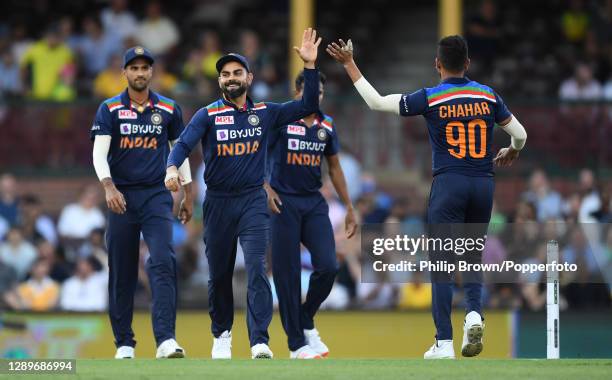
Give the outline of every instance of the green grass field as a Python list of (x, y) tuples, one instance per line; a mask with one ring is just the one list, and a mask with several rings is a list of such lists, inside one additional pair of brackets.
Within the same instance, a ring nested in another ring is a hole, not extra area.
[[(69, 375), (59, 376), (45, 375), (42, 378), (89, 379), (213, 379), (217, 380), (236, 379), (252, 379), (263, 380), (284, 379), (299, 380), (348, 379), (352, 380), (415, 379), (531, 379), (610, 379), (612, 372), (612, 360), (604, 359), (566, 359), (553, 361), (539, 360), (498, 360), (484, 359), (429, 361), (415, 359), (405, 360), (370, 360), (330, 359), (311, 361), (270, 360), (264, 361), (245, 360), (217, 361), (199, 359), (169, 360), (135, 359), (137, 360), (77, 360), (77, 375)], [(41, 378), (37, 375), (22, 376), (7, 375), (3, 378)]]

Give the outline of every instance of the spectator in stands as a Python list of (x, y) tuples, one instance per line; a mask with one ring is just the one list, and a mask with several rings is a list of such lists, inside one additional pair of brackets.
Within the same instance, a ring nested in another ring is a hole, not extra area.
[(55, 282), (61, 283), (71, 276), (73, 271), (73, 265), (66, 261), (63, 256), (63, 252), (61, 247), (55, 248), (50, 242), (42, 240), (37, 244), (38, 258), (47, 262), (50, 268), (50, 276)]
[(6, 295), (5, 299), (10, 306), (17, 310), (48, 311), (54, 309), (57, 304), (59, 296), (59, 285), (49, 277), (50, 266), (45, 260), (37, 260), (32, 267), (30, 279), (20, 284), (15, 291)]
[(361, 180), (361, 165), (351, 152), (344, 147), (342, 149), (339, 153), (339, 158), (345, 177), (347, 184), (347, 188), (351, 199), (355, 200), (359, 198), (361, 194), (362, 187)]
[(568, 100), (572, 101), (581, 100), (598, 100), (602, 98), (603, 94), (603, 90), (601, 85), (593, 76), (593, 71), (590, 65), (583, 63), (578, 63), (575, 68), (574, 76), (563, 81), (559, 90), (559, 98), (562, 100)]
[(100, 265), (106, 271), (108, 267), (108, 254), (105, 247), (104, 230), (100, 228), (97, 228), (91, 231), (89, 238), (79, 249), (79, 257), (93, 257)]
[(489, 64), (491, 60), (495, 58), (497, 51), (497, 47), (500, 41), (500, 21), (497, 15), (497, 9), (495, 3), (491, 0), (484, 0), (479, 9), (479, 13), (470, 19), (467, 23), (466, 37), (470, 50), (470, 56), (476, 58), (485, 65)]
[(71, 239), (77, 239), (82, 240), (87, 238), (93, 229), (98, 228), (103, 228), (105, 224), (105, 218), (102, 212), (97, 206), (99, 202), (100, 195), (98, 190), (98, 186), (90, 185), (84, 188), (80, 195), (77, 203), (73, 203), (65, 206), (60, 215), (58, 223), (58, 231), (61, 237)]
[(140, 44), (149, 49), (155, 55), (159, 57), (169, 52), (178, 42), (180, 37), (178, 28), (174, 22), (169, 18), (164, 16), (162, 10), (162, 4), (158, 1), (152, 1), (146, 5), (146, 18), (139, 24), (136, 36)]
[(253, 30), (246, 30), (241, 33), (240, 38), (240, 52), (248, 59), (251, 69), (254, 74), (254, 80), (251, 88), (251, 92), (254, 98), (259, 99), (263, 99), (268, 97), (270, 93), (270, 87), (276, 82), (277, 78), (276, 70), (272, 60), (268, 53), (260, 46), (259, 36)]
[(154, 91), (164, 93), (170, 94), (170, 95), (174, 94), (177, 89), (178, 83), (178, 78), (173, 74), (166, 70), (166, 66), (164, 61), (162, 59), (158, 59), (155, 63), (155, 74), (152, 78), (151, 83), (151, 87)]
[(561, 17), (561, 25), (563, 34), (567, 41), (577, 44), (583, 42), (587, 34), (590, 24), (589, 14), (584, 9), (584, 0), (571, 0), (569, 3), (569, 8), (564, 11)]
[(594, 172), (590, 169), (581, 169), (579, 177), (579, 181), (580, 191), (582, 195), (581, 205), (580, 205), (578, 222), (582, 223), (595, 223), (598, 221), (594, 215), (601, 207), (601, 201), (597, 187)]
[(0, 260), (11, 267), (16, 271), (18, 279), (20, 280), (24, 278), (30, 270), (32, 263), (36, 260), (37, 256), (34, 246), (23, 238), (22, 231), (17, 227), (13, 227), (8, 231), (6, 242), (0, 243)]
[[(542, 277), (544, 272), (535, 272), (533, 273), (524, 273), (520, 275), (520, 281), (521, 294), (523, 298), (525, 307), (530, 310), (535, 311), (541, 311), (546, 303), (546, 290), (540, 284), (546, 280)], [(547, 251), (546, 244), (543, 243), (538, 245), (534, 256), (529, 258), (522, 263), (526, 264), (546, 264), (547, 256)]]
[(104, 311), (108, 305), (108, 274), (103, 271), (95, 272), (95, 259), (91, 258), (81, 258), (77, 261), (75, 274), (62, 285), (61, 291), (60, 306), (63, 310), (83, 312)]
[(19, 96), (22, 92), (22, 86), (21, 81), (20, 68), (11, 51), (7, 49), (0, 53), (0, 98)]
[(133, 13), (128, 10), (128, 0), (111, 0), (110, 6), (102, 10), (101, 15), (102, 24), (106, 32), (116, 33), (122, 41), (123, 41), (136, 35), (138, 27), (138, 23)]
[(522, 194), (522, 199), (533, 204), (536, 209), (536, 216), (538, 221), (543, 221), (553, 219), (558, 219), (562, 216), (563, 202), (561, 195), (552, 189), (546, 174), (542, 169), (536, 169), (532, 174), (529, 183), (529, 190)]
[(21, 198), (20, 209), (20, 225), (24, 235), (27, 240), (35, 243), (41, 240), (45, 240), (48, 241), (54, 245), (57, 244), (57, 234), (54, 222), (49, 216), (43, 214), (41, 202), (37, 196), (30, 194), (28, 194)]
[(424, 279), (424, 274), (420, 272), (417, 272), (411, 281), (401, 286), (399, 290), (398, 303), (398, 308), (403, 309), (431, 309), (432, 293), (431, 283)]
[(5, 295), (8, 292), (13, 291), (18, 282), (16, 271), (10, 266), (1, 261), (0, 262), (0, 307), (5, 306), (2, 304), (5, 300)]
[(116, 32), (108, 31), (103, 30), (101, 22), (98, 17), (91, 16), (83, 19), (82, 24), (84, 35), (80, 37), (74, 49), (79, 53), (82, 58), (82, 64), (84, 71), (87, 76), (92, 78), (106, 68), (109, 64), (113, 55), (118, 54), (122, 51), (121, 39)]
[(602, 9), (595, 13), (592, 31), (595, 40), (596, 40), (600, 50), (605, 54), (609, 53), (612, 46), (612, 0), (606, 0)]
[(216, 32), (209, 30), (203, 34), (201, 41), (201, 56), (200, 69), (206, 78), (216, 80), (218, 76), (218, 73), (216, 69), (216, 62), (222, 55), (220, 42), (218, 34)]
[(31, 88), (29, 88), (29, 95), (33, 98), (39, 100), (47, 100), (64, 101), (72, 99), (74, 95), (72, 88), (74, 76), (73, 54), (69, 47), (61, 40), (59, 33), (58, 26), (56, 25), (49, 28), (45, 33), (44, 38), (33, 44), (24, 54), (21, 64), (22, 78), (28, 78), (28, 71), (31, 71)]
[(94, 95), (100, 98), (109, 98), (115, 96), (127, 88), (127, 84), (124, 74), (123, 76), (122, 59), (120, 55), (113, 55), (110, 60), (108, 67), (99, 73), (94, 80), (94, 87), (93, 89)]
[(19, 203), (17, 192), (17, 182), (15, 177), (12, 174), (8, 173), (0, 176), (0, 216), (11, 225), (15, 225), (18, 219)]
[(612, 100), (612, 77), (610, 77), (605, 84), (603, 88), (603, 95), (604, 99), (608, 101)]
[(25, 24), (20, 22), (16, 24), (12, 27), (11, 34), (11, 52), (13, 56), (14, 61), (18, 63), (22, 62), (24, 54), (30, 47), (33, 43), (28, 34), (27, 28)]

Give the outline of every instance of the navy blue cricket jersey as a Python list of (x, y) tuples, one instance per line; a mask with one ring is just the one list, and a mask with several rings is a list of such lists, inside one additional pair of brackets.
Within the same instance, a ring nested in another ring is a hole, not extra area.
[(173, 100), (149, 90), (149, 102), (142, 113), (138, 112), (132, 105), (126, 89), (123, 93), (104, 101), (99, 107), (89, 136), (93, 141), (96, 135), (108, 135), (112, 137), (108, 157), (108, 161), (113, 182), (120, 187), (136, 187), (163, 184), (165, 176), (166, 161), (169, 153), (169, 141), (176, 140), (184, 129), (181, 110)]
[(207, 187), (207, 192), (239, 193), (263, 186), (267, 151), (268, 134), (271, 128), (278, 128), (283, 125), (316, 112), (318, 108), (318, 69), (304, 69), (305, 81), (302, 99), (279, 104), (270, 102), (254, 103), (248, 98), (244, 107), (239, 108), (234, 104), (222, 98), (198, 111), (186, 127), (170, 154), (167, 166), (180, 166), (198, 142), (202, 145), (205, 167), (204, 177)]
[(321, 176), (321, 164), (324, 156), (331, 156), (337, 154), (339, 150), (338, 138), (333, 126), (333, 119), (319, 111), (312, 126), (308, 127), (303, 119), (288, 124), (277, 130), (273, 131), (270, 137), (269, 148), (270, 154), (268, 163), (271, 175), (270, 184), (275, 190), (289, 194), (307, 194), (316, 193), (322, 185)]
[(423, 115), (427, 122), (432, 152), (433, 175), (449, 172), (472, 176), (493, 176), (493, 162), (492, 141), (494, 125), (509, 118), (511, 114), (501, 98), (489, 87), (464, 77), (462, 78), (448, 78), (435, 87), (422, 89), (410, 94), (404, 94), (399, 104), (401, 116)]

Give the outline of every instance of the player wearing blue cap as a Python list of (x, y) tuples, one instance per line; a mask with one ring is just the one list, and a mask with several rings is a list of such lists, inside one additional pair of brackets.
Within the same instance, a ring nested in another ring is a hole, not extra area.
[[(93, 164), (98, 177), (103, 185), (109, 210), (106, 242), (109, 255), (109, 314), (117, 348), (115, 358), (133, 358), (136, 343), (131, 325), (133, 316), (133, 300), (138, 278), (139, 250), (141, 232), (149, 250), (146, 267), (152, 294), (152, 324), (157, 347), (156, 358), (183, 358), (185, 353), (175, 340), (175, 329), (177, 294), (176, 262), (172, 244), (173, 198), (164, 185), (165, 168), (170, 146), (178, 137), (183, 130), (182, 114), (178, 105), (172, 100), (150, 90), (149, 86), (153, 73), (154, 58), (149, 51), (141, 47), (135, 47), (126, 51), (124, 58), (124, 74), (128, 83), (127, 89), (120, 94), (103, 102), (98, 109), (90, 134), (93, 141)], [(184, 224), (191, 219), (192, 212), (191, 178), (189, 164), (186, 160), (180, 169), (185, 196), (180, 207), (179, 217)]]
[[(427, 217), (430, 228), (437, 234), (451, 228), (455, 231), (473, 224), (471, 229), (483, 231), (466, 231), (480, 236), (484, 236), (491, 216), (494, 188), (493, 163), (508, 167), (518, 158), (519, 152), (525, 145), (527, 134), (520, 122), (511, 114), (500, 96), (489, 87), (469, 79), (465, 75), (470, 63), (467, 42), (460, 36), (449, 36), (441, 39), (438, 44), (435, 66), (442, 80), (438, 85), (411, 93), (381, 96), (362, 75), (354, 61), (352, 43), (341, 41), (328, 45), (327, 50), (330, 55), (344, 66), (356, 89), (371, 109), (407, 116), (422, 115), (426, 119), (432, 148), (433, 181), (430, 194)], [(436, 328), (436, 341), (424, 355), (424, 359), (438, 359), (455, 358), (451, 320), (451, 313), (454, 275), (443, 271), (432, 271), (432, 314)], [(463, 280), (466, 302), (462, 348), (462, 356), (471, 357), (478, 355), (483, 349), (484, 321), (482, 317), (482, 272), (463, 272)], [(511, 146), (501, 149), (495, 157), (492, 148), (493, 129), (496, 124), (511, 136)], [(430, 260), (435, 263), (457, 260), (454, 253), (431, 251)], [(465, 253), (462, 260), (476, 263), (481, 260), (481, 251), (474, 249)]]
[(219, 59), (216, 66), (219, 73), (219, 84), (223, 97), (198, 111), (187, 126), (169, 155), (166, 182), (166, 186), (174, 192), (179, 188), (177, 167), (181, 165), (198, 142), (202, 145), (205, 164), (206, 199), (203, 206), (204, 238), (210, 273), (209, 288), (209, 311), (212, 323), (211, 329), (214, 336), (212, 359), (231, 359), (231, 332), (234, 314), (232, 281), (238, 238), (243, 249), (248, 279), (247, 302), (247, 322), (252, 358), (272, 358), (273, 354), (268, 346), (268, 327), (272, 317), (272, 295), (265, 268), (265, 255), (267, 243), (269, 216), (266, 203), (266, 194), (263, 188), (268, 134), (272, 129), (314, 113), (318, 108), (318, 72), (315, 68), (318, 47), (321, 41), (316, 36), (316, 31), (309, 29), (304, 31), (301, 47), (295, 49), (304, 62), (305, 87), (303, 99), (280, 104), (267, 102), (255, 103), (246, 95), (253, 79), (247, 60), (238, 54), (229, 54)]
[[(340, 198), (347, 208), (345, 220), (345, 232), (348, 239), (355, 234), (356, 222), (344, 175), (338, 157), (339, 145), (337, 132), (332, 117), (318, 111), (304, 118), (291, 122), (272, 132), (269, 144), (269, 161), (270, 183), (266, 185), (269, 209), (273, 212), (271, 219), (271, 242), (273, 275), (282, 323), (288, 338), (291, 359), (311, 359), (329, 356), (329, 349), (322, 341), (314, 324), (314, 317), (320, 306), (330, 293), (338, 270), (333, 229), (329, 217), (328, 205), (319, 191), (322, 184), (321, 165), (326, 159), (330, 178)], [(306, 300), (302, 303), (300, 275), (301, 271), (300, 248), (301, 242), (310, 251), (314, 271), (310, 278)], [(304, 77), (302, 72), (295, 80), (296, 99), (303, 97)], [(320, 74), (319, 103), (323, 101), (325, 76)]]

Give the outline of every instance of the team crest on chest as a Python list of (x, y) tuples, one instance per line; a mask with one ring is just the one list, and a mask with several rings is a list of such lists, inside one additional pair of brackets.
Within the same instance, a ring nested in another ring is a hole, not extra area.
[(248, 116), (247, 120), (250, 125), (255, 126), (259, 125), (260, 121), (259, 117), (255, 114), (252, 114)]
[(151, 116), (151, 120), (152, 124), (157, 125), (161, 124), (163, 119), (162, 118), (161, 114), (157, 113), (153, 113)]
[(317, 136), (320, 141), (325, 141), (327, 138), (327, 131), (326, 133), (325, 129), (318, 129), (317, 132)]

